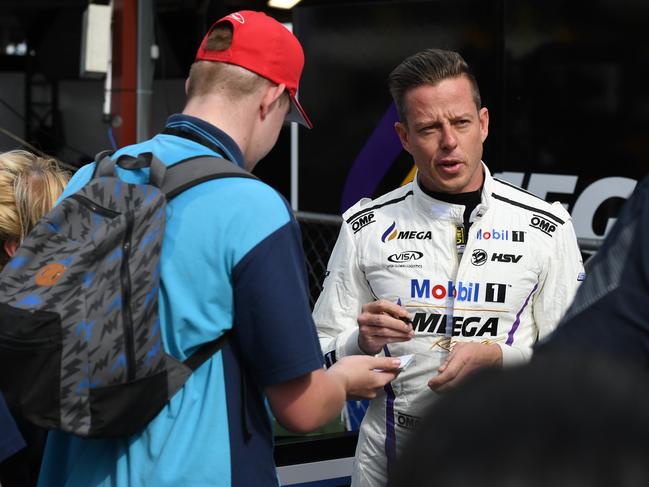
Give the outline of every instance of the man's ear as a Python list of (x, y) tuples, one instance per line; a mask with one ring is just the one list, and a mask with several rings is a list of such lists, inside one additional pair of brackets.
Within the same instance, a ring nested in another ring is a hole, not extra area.
[(395, 122), (394, 127), (397, 134), (404, 149), (410, 153), (410, 146), (408, 138), (408, 131), (406, 125), (401, 122)]
[(8, 240), (3, 243), (5, 253), (10, 257), (14, 256), (19, 245), (17, 241), (13, 240)]
[(482, 107), (479, 112), (479, 121), (480, 125), (481, 137), (482, 142), (484, 142), (488, 136), (489, 118), (489, 113), (487, 107)]
[(186, 97), (187, 96), (189, 91), (189, 78), (190, 77), (186, 78), (184, 85), (185, 93)]
[(266, 118), (268, 114), (273, 108), (277, 108), (279, 105), (278, 101), (286, 89), (285, 84), (273, 85), (275, 84), (269, 84), (265, 89), (264, 94), (260, 102), (260, 113), (262, 120)]

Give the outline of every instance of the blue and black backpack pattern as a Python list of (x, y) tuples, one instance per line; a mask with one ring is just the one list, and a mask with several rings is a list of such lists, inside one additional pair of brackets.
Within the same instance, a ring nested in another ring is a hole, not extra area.
[[(181, 192), (206, 180), (227, 177), (255, 177), (225, 159), (206, 156), (184, 160), (168, 168), (148, 152), (137, 157), (123, 156), (114, 161), (107, 153), (99, 153), (93, 178), (85, 187), (63, 200), (38, 223), (0, 274), (0, 386), (13, 413), (41, 427), (61, 430), (85, 437), (109, 437), (130, 435), (141, 430), (182, 386), (191, 373), (222, 347), (226, 334), (202, 346), (183, 363), (164, 352), (161, 339), (158, 299), (160, 272), (159, 259), (163, 243), (166, 202)], [(115, 174), (115, 164), (126, 169), (149, 169), (149, 184), (128, 184)]]

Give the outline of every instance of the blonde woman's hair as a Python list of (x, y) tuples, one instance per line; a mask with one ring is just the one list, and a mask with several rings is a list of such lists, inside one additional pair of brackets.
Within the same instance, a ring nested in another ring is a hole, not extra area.
[[(23, 150), (14, 150), (0, 154), (0, 244), (9, 241), (20, 243), (24, 239), (41, 217), (51, 209), (63, 190), (69, 179), (68, 173), (61, 169), (57, 160), (51, 157), (39, 156)], [(0, 250), (0, 269), (4, 266), (6, 257), (3, 246)]]

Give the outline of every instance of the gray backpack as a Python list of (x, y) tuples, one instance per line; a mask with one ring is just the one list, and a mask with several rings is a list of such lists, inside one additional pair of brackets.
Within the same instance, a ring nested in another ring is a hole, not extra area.
[[(67, 197), (38, 223), (0, 274), (0, 388), (14, 414), (44, 428), (61, 430), (85, 437), (108, 437), (129, 435), (138, 432), (154, 417), (195, 370), (222, 347), (227, 333), (204, 345), (183, 363), (164, 352), (161, 340), (158, 300), (160, 269), (159, 259), (163, 241), (166, 202), (181, 192), (207, 180), (226, 177), (255, 177), (225, 159), (205, 156), (184, 160), (168, 168), (148, 152), (137, 157), (124, 156), (114, 161), (105, 153), (99, 153), (92, 180), (78, 192)], [(115, 164), (127, 169), (150, 168), (149, 184), (129, 184), (116, 177)]]

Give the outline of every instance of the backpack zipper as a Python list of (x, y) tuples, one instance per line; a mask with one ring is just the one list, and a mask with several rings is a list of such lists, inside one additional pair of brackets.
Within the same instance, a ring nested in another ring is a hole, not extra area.
[(73, 194), (68, 197), (75, 200), (92, 211), (99, 214), (110, 218), (114, 218), (120, 215), (120, 213), (111, 209), (100, 206), (88, 198), (82, 195), (77, 194)]
[[(122, 286), (122, 308), (125, 344), (124, 342), (127, 376), (128, 381), (133, 381), (135, 378), (135, 363), (134, 338), (132, 316), (130, 305), (131, 289), (131, 283), (129, 267), (128, 265), (131, 247), (131, 241), (133, 226), (133, 215), (130, 210), (125, 213), (126, 226), (122, 243), (122, 260), (120, 270), (120, 278)], [(69, 196), (94, 212), (113, 219), (121, 214), (117, 211), (98, 205), (90, 199), (82, 195), (76, 194)]]
[(131, 239), (133, 227), (133, 214), (130, 210), (125, 213), (126, 221), (126, 226), (122, 248), (123, 253), (122, 258), (120, 276), (122, 283), (122, 301), (125, 347), (127, 375), (129, 381), (135, 380), (135, 365), (134, 338), (132, 316), (130, 305), (131, 289), (131, 283), (129, 267), (129, 259), (131, 248)]

